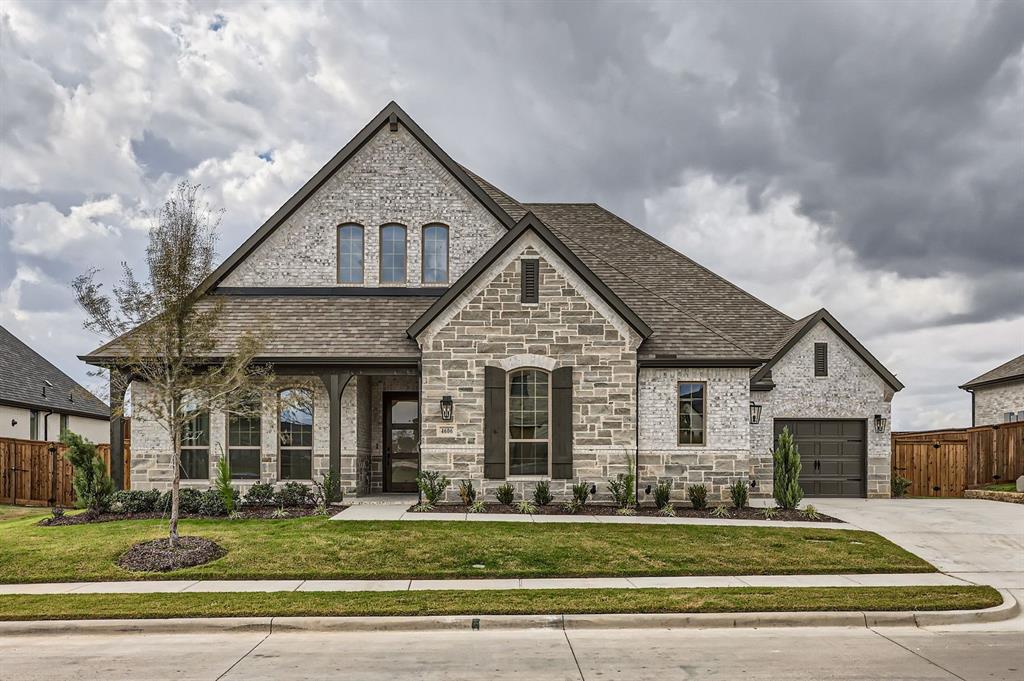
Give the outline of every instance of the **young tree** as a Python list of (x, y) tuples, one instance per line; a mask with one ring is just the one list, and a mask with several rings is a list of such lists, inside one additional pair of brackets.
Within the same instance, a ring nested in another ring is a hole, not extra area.
[(75, 278), (72, 284), (77, 301), (86, 312), (85, 327), (115, 341), (108, 347), (118, 358), (110, 366), (111, 389), (123, 391), (129, 383), (145, 386), (132, 392), (133, 410), (158, 422), (168, 434), (172, 448), (172, 479), (169, 546), (174, 548), (178, 535), (182, 437), (193, 434), (196, 412), (221, 408), (237, 413), (259, 408), (259, 400), (254, 400), (272, 380), (270, 368), (252, 363), (262, 348), (262, 340), (250, 332), (230, 338), (230, 343), (218, 343), (218, 323), (224, 306), (216, 297), (195, 295), (198, 287), (214, 269), (216, 231), (220, 217), (201, 199), (199, 186), (182, 181), (153, 218), (146, 255), (148, 274), (138, 277), (127, 263), (122, 263), (123, 275), (110, 296), (104, 293), (93, 269)]
[(779, 507), (783, 509), (796, 509), (803, 497), (803, 491), (799, 484), (799, 477), (801, 470), (800, 454), (788, 427), (785, 427), (779, 436), (776, 448), (773, 452), (774, 466), (774, 486), (773, 495)]
[(107, 474), (105, 462), (98, 453), (96, 445), (79, 435), (68, 430), (61, 434), (61, 440), (67, 447), (64, 455), (74, 468), (72, 485), (75, 493), (77, 505), (96, 514), (109, 510), (111, 500), (114, 490), (114, 483)]

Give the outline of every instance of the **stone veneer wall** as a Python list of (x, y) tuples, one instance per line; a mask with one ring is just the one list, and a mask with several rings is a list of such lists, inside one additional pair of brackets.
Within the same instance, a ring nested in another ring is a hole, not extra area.
[[(749, 416), (749, 370), (741, 368), (690, 368), (646, 369), (640, 371), (639, 405), (640, 419), (640, 477), (641, 487), (667, 479), (672, 485), (672, 499), (686, 501), (685, 487), (694, 484), (706, 484), (710, 499), (728, 499), (728, 486), (739, 480), (749, 480), (751, 470)], [(705, 445), (678, 445), (678, 382), (705, 382)]]
[[(573, 457), (575, 479), (598, 483), (599, 497), (608, 498), (604, 479), (626, 470), (626, 460), (635, 450), (636, 349), (640, 337), (541, 241), (528, 233), (499, 259), (437, 319), (418, 338), (422, 351), (423, 393), (422, 469), (441, 471), (454, 481), (447, 498), (457, 499), (457, 480), (470, 479), (493, 500), (495, 488), (506, 481), (483, 479), (484, 445), (484, 367), (490, 365), (508, 369), (535, 365), (548, 370), (567, 365), (574, 366), (573, 417), (574, 436)], [(535, 305), (520, 304), (520, 256), (540, 258), (540, 303)], [(454, 422), (441, 422), (439, 400), (446, 394), (454, 397)], [(517, 488), (518, 498), (531, 494), (537, 478), (510, 480)], [(573, 480), (551, 480), (551, 488), (556, 497), (568, 496)]]
[(449, 278), (452, 283), (505, 233), (504, 227), (400, 124), (397, 133), (384, 128), (222, 281), (221, 286), (337, 286), (337, 227), (350, 221), (364, 226), (364, 282), (355, 286), (378, 286), (380, 226), (395, 222), (407, 227), (407, 287), (421, 287), (422, 228), (429, 223), (441, 223), (449, 226)]
[(1005, 422), (1005, 414), (1011, 411), (1015, 413), (1024, 411), (1024, 379), (1019, 382), (979, 388), (974, 390), (974, 425), (980, 426), (996, 424)]
[[(875, 372), (824, 323), (820, 322), (812, 329), (783, 357), (771, 368), (776, 387), (770, 391), (751, 393), (750, 399), (762, 406), (760, 424), (750, 424), (750, 439), (759, 495), (770, 495), (773, 487), (773, 464), (771, 454), (773, 443), (775, 418), (862, 419), (867, 420), (867, 493), (869, 497), (890, 497), (890, 432), (892, 391)], [(828, 342), (828, 377), (815, 377), (813, 367), (815, 342)], [(887, 425), (884, 433), (875, 433), (872, 420), (876, 413), (885, 417)]]

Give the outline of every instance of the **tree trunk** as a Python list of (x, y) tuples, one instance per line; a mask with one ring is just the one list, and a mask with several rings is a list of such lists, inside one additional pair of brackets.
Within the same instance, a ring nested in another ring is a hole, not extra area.
[(171, 493), (171, 506), (169, 530), (169, 545), (172, 549), (176, 546), (178, 535), (179, 505), (180, 473), (181, 441), (179, 427), (175, 417), (175, 424), (171, 427), (172, 447), (173, 454), (172, 459), (173, 475)]

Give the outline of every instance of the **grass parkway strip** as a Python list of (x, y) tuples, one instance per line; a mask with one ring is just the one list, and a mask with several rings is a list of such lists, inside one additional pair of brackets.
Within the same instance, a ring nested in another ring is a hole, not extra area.
[(828, 587), (772, 588), (619, 589), (502, 590), (484, 591), (459, 590), (424, 592), (329, 592), (106, 594), (76, 594), (0, 596), (0, 620), (116, 619), (269, 616), (403, 616), (547, 614), (660, 613), (713, 613), (783, 611), (909, 611), (979, 609), (1000, 605), (1002, 596), (989, 586), (942, 586), (938, 587)]
[(206, 565), (163, 573), (134, 573), (116, 566), (117, 558), (134, 543), (167, 535), (165, 520), (135, 520), (62, 527), (39, 527), (36, 517), (0, 522), (0, 583), (208, 578), (213, 579), (371, 579), (735, 575), (935, 572), (935, 567), (872, 532), (807, 528), (743, 527), (676, 525), (555, 524), (415, 522), (342, 522), (316, 517), (281, 520), (183, 520), (180, 533), (212, 539), (227, 550), (227, 555)]

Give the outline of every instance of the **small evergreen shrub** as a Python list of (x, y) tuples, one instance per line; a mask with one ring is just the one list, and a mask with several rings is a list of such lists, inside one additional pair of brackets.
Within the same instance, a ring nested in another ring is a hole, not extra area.
[(314, 500), (314, 496), (310, 487), (302, 483), (295, 481), (289, 481), (284, 484), (281, 489), (274, 493), (274, 504), (280, 507), (293, 508), (313, 505)]
[(482, 513), (487, 511), (486, 503), (483, 499), (477, 499), (468, 507), (468, 512), (473, 513)]
[(671, 488), (670, 482), (666, 481), (662, 481), (657, 484), (654, 489), (654, 494), (655, 504), (658, 509), (663, 509), (670, 506)]
[(54, 506), (51, 510), (52, 517), (56, 519), (62, 518), (65, 514), (65, 509), (60, 506)]
[(578, 513), (583, 509), (583, 505), (578, 500), (574, 498), (563, 503), (561, 507), (564, 513), (570, 514), (574, 514)]
[(778, 510), (774, 507), (765, 507), (762, 512), (762, 514), (765, 520), (771, 520), (775, 519), (778, 515)]
[(117, 490), (112, 496), (111, 509), (130, 514), (152, 512), (156, 510), (161, 494), (158, 490)]
[(450, 480), (437, 471), (423, 471), (417, 478), (417, 484), (428, 505), (432, 506), (439, 502), (443, 497), (446, 490), (450, 485)]
[(114, 483), (107, 473), (102, 457), (97, 453), (97, 445), (68, 430), (61, 435), (61, 442), (66, 445), (65, 457), (72, 465), (74, 470), (72, 484), (75, 493), (76, 505), (80, 508), (85, 508), (94, 513), (100, 513), (109, 511), (114, 490)]
[(274, 519), (284, 519), (289, 517), (289, 513), (282, 507), (278, 507), (272, 512), (271, 517)]
[(496, 489), (496, 496), (499, 502), (504, 505), (509, 506), (513, 505), (515, 489), (510, 483), (504, 483)]
[(673, 506), (670, 504), (666, 504), (659, 509), (658, 514), (664, 516), (671, 517), (675, 517), (676, 513)]
[(726, 518), (730, 517), (728, 510), (724, 505), (720, 505), (713, 508), (710, 514), (712, 517), (719, 518)]
[(256, 482), (246, 492), (244, 498), (245, 505), (250, 506), (266, 506), (272, 504), (274, 497), (274, 486), (270, 483)]
[[(213, 488), (220, 496), (226, 515), (232, 514), (235, 509), (235, 501), (237, 492), (232, 485), (230, 466), (227, 457), (222, 455), (218, 461), (216, 468), (217, 472)], [(220, 515), (220, 513), (212, 513), (211, 515)]]
[[(202, 492), (195, 488), (187, 487), (179, 489), (179, 513), (183, 515), (194, 514), (198, 514)], [(169, 513), (171, 509), (171, 498), (172, 492), (169, 490), (161, 494), (156, 506), (155, 510), (165, 513)]]
[(747, 481), (739, 480), (729, 487), (732, 506), (737, 509), (742, 509), (747, 506), (749, 498), (749, 489)]
[(545, 506), (551, 503), (553, 499), (550, 490), (550, 484), (546, 481), (539, 481), (536, 485), (533, 495), (535, 504), (538, 506)]
[(707, 505), (707, 487), (703, 484), (696, 484), (688, 487), (687, 491), (688, 497), (694, 509), (704, 509)]
[(801, 464), (798, 448), (789, 430), (786, 426), (779, 436), (776, 447), (773, 452), (774, 468), (774, 497), (779, 508), (789, 510), (796, 509), (803, 497), (803, 492), (798, 480), (801, 470)]
[(616, 515), (625, 516), (633, 516), (638, 514), (634, 506), (628, 506), (626, 507), (620, 507), (615, 510)]
[(214, 486), (200, 494), (198, 511), (200, 515), (207, 516), (226, 516), (229, 512), (224, 503), (220, 490)]
[(314, 494), (315, 505), (322, 506), (326, 509), (331, 504), (343, 501), (343, 492), (341, 488), (340, 474), (334, 471), (328, 471), (323, 477), (322, 481), (313, 480)]
[(536, 506), (531, 502), (529, 500), (523, 499), (516, 504), (516, 509), (518, 513), (525, 514), (532, 514), (536, 512)]
[(813, 520), (817, 520), (821, 518), (821, 516), (817, 510), (815, 506), (808, 504), (803, 511), (803, 513), (808, 519)]
[(627, 456), (627, 474), (619, 474), (613, 479), (609, 479), (607, 483), (609, 490), (615, 504), (620, 508), (631, 508), (635, 503), (635, 483), (636, 479), (632, 456)]
[(477, 492), (471, 480), (465, 479), (460, 481), (459, 486), (459, 496), (465, 506), (473, 506), (477, 496)]
[(584, 481), (572, 485), (573, 496), (573, 500), (581, 508), (586, 504), (590, 496), (592, 487), (591, 483)]
[(900, 475), (897, 475), (891, 479), (891, 491), (894, 498), (904, 498), (912, 483), (912, 481)]

